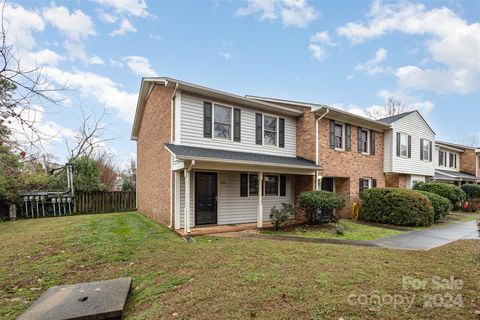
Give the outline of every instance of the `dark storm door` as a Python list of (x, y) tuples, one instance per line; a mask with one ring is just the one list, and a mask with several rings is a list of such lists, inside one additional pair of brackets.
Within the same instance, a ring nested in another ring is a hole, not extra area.
[(205, 172), (195, 172), (195, 225), (216, 224), (217, 222), (217, 173)]

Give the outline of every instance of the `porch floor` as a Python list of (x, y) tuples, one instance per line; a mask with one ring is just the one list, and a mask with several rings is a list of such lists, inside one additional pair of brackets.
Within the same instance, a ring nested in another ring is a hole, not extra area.
[[(221, 233), (242, 231), (256, 229), (258, 224), (254, 223), (246, 223), (244, 224), (240, 224), (218, 225), (211, 225), (191, 228), (190, 236), (199, 236), (203, 235)], [(297, 220), (289, 220), (286, 225), (299, 224), (303, 223), (303, 221)], [(271, 222), (263, 222), (263, 228), (272, 228), (273, 226)], [(173, 230), (180, 236), (185, 236), (184, 229)]]

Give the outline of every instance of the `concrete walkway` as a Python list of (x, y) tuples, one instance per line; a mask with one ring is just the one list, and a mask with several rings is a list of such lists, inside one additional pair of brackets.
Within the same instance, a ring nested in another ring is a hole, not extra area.
[(445, 226), (431, 228), (423, 230), (415, 230), (402, 234), (369, 241), (333, 239), (315, 238), (310, 238), (291, 236), (276, 236), (256, 233), (236, 232), (231, 232), (207, 235), (207, 236), (230, 238), (285, 241), (289, 241), (315, 243), (323, 243), (349, 245), (359, 246), (378, 247), (394, 249), (411, 250), (427, 250), (447, 244), (462, 239), (479, 239), (475, 220), (468, 222), (461, 222), (449, 224)]
[(430, 229), (412, 231), (404, 234), (372, 240), (372, 242), (381, 247), (397, 249), (427, 250), (437, 247), (462, 239), (480, 239), (476, 226), (476, 221), (472, 221), (468, 222), (464, 222), (452, 223), (445, 226), (428, 228)]

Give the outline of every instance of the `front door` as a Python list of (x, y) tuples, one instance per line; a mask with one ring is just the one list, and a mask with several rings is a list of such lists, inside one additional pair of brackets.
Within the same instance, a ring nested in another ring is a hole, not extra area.
[[(334, 178), (330, 177), (323, 177), (321, 181), (321, 190), (327, 191), (334, 192)], [(324, 222), (328, 222), (330, 218), (334, 215), (334, 211), (331, 209), (323, 209), (321, 213), (320, 221)]]
[(216, 224), (217, 222), (217, 173), (205, 172), (195, 172), (195, 225)]

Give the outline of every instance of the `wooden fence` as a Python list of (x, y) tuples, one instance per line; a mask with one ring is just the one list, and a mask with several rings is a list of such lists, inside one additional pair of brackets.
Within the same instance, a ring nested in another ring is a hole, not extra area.
[(74, 205), (74, 213), (104, 213), (128, 211), (132, 211), (136, 210), (136, 192), (110, 191), (112, 192), (103, 192), (81, 193), (75, 194)]

